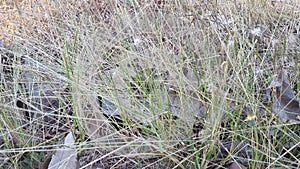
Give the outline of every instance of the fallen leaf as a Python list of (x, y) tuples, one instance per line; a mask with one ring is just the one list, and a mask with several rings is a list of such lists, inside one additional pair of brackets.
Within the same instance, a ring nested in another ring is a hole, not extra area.
[(68, 132), (70, 133), (66, 136), (64, 143), (64, 147), (56, 151), (57, 152), (53, 155), (48, 167), (48, 169), (75, 169), (79, 168), (79, 163), (77, 160), (77, 152), (74, 145), (75, 143), (75, 141), (72, 132)]
[(275, 87), (276, 89), (276, 97), (275, 102), (273, 108), (274, 113), (276, 113), (280, 118), (283, 122), (291, 121), (292, 122), (300, 122), (300, 104), (295, 95), (293, 92), (288, 79), (287, 71), (283, 70), (281, 70), (278, 74), (277, 78), (271, 83), (270, 87)]
[[(228, 142), (226, 143), (220, 143), (221, 151), (223, 157), (228, 156), (230, 154), (235, 154), (235, 156), (242, 157), (240, 158), (246, 159), (252, 156), (250, 152), (252, 151), (248, 144), (244, 142)], [(247, 161), (243, 161), (241, 162), (245, 162)]]
[(46, 158), (39, 168), (42, 169), (48, 169), (50, 163), (52, 158)]
[(229, 169), (248, 169), (246, 167), (242, 165), (237, 162), (233, 162), (229, 167)]

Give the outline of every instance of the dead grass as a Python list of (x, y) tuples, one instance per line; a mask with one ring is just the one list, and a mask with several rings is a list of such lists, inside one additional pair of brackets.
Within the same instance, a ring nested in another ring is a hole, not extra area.
[[(6, 42), (6, 46), (1, 47), (1, 85), (0, 162), (0, 166), (6, 168), (38, 168), (61, 145), (66, 134), (71, 130), (74, 134), (80, 167), (85, 168), (98, 167), (107, 168), (225, 168), (235, 161), (249, 168), (299, 167), (299, 126), (282, 123), (272, 111), (273, 95), (268, 95), (267, 90), (275, 74), (282, 68), (288, 70), (292, 88), (299, 98), (300, 59), (299, 54), (299, 7), (297, 1), (217, 1), (217, 3), (208, 1), (168, 1), (151, 0), (142, 2), (138, 1), (31, 1), (21, 0), (19, 1), (3, 1), (1, 5), (0, 36)], [(256, 120), (244, 121), (254, 115)]]

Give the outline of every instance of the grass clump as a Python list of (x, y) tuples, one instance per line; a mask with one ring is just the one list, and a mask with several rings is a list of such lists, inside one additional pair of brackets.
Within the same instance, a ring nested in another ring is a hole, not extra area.
[(23, 0), (19, 3), (3, 2), (1, 6), (7, 13), (15, 16), (4, 21), (7, 31), (0, 35), (5, 41), (1, 42), (1, 96), (0, 153), (0, 167), (27, 168), (37, 168), (45, 165), (46, 160), (62, 145), (67, 133), (72, 132), (76, 141), (73, 147), (78, 153), (77, 158), (81, 167), (126, 168), (225, 168), (236, 162), (248, 168), (274, 168), (278, 167), (299, 168), (299, 125), (280, 121), (273, 109), (276, 93), (268, 88), (280, 69), (287, 70), (292, 91), (299, 98), (299, 8), (296, 2), (271, 2), (266, 0), (201, 2), (193, 1), (97, 1), (93, 0), (68, 2), (57, 1), (49, 2)]

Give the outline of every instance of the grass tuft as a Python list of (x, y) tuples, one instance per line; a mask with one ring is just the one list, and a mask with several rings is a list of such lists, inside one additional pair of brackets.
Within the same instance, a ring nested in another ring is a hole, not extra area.
[(19, 0), (15, 2), (6, 1), (0, 2), (0, 10), (6, 12), (0, 14), (0, 71), (1, 76), (0, 95), (0, 168), (38, 168), (46, 165), (52, 155), (62, 146), (67, 133), (72, 132), (76, 141), (74, 147), (78, 153), (77, 158), (82, 168), (94, 167), (103, 168), (226, 168), (233, 164), (242, 165), (248, 168), (299, 168), (299, 125), (280, 121), (274, 110), (276, 92), (268, 87), (281, 69), (287, 70), (292, 91), (299, 98), (300, 59), (299, 54), (299, 15), (300, 7), (296, 1), (273, 1), (263, 0), (229, 1), (162, 1), (158, 0), (136, 1), (105, 1), (92, 0), (67, 2), (61, 1)]

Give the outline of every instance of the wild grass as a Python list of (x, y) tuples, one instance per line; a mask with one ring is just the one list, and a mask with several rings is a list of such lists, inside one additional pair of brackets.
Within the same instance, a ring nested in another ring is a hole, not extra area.
[(6, 45), (0, 46), (1, 53), (0, 167), (5, 168), (46, 168), (45, 162), (62, 144), (67, 133), (71, 131), (74, 135), (81, 168), (99, 167), (104, 168), (227, 168), (233, 162), (237, 162), (249, 168), (300, 168), (299, 125), (282, 123), (272, 110), (273, 96), (267, 94), (268, 87), (280, 68), (288, 70), (292, 88), (299, 99), (299, 80), (300, 73), (299, 39), (300, 8), (297, 1), (278, 1), (258, 0), (236, 1), (158, 1), (154, 0), (140, 1), (39, 1), (21, 0), (18, 2), (2, 1), (1, 8), (3, 12), (3, 28), (0, 37), (6, 40)]

